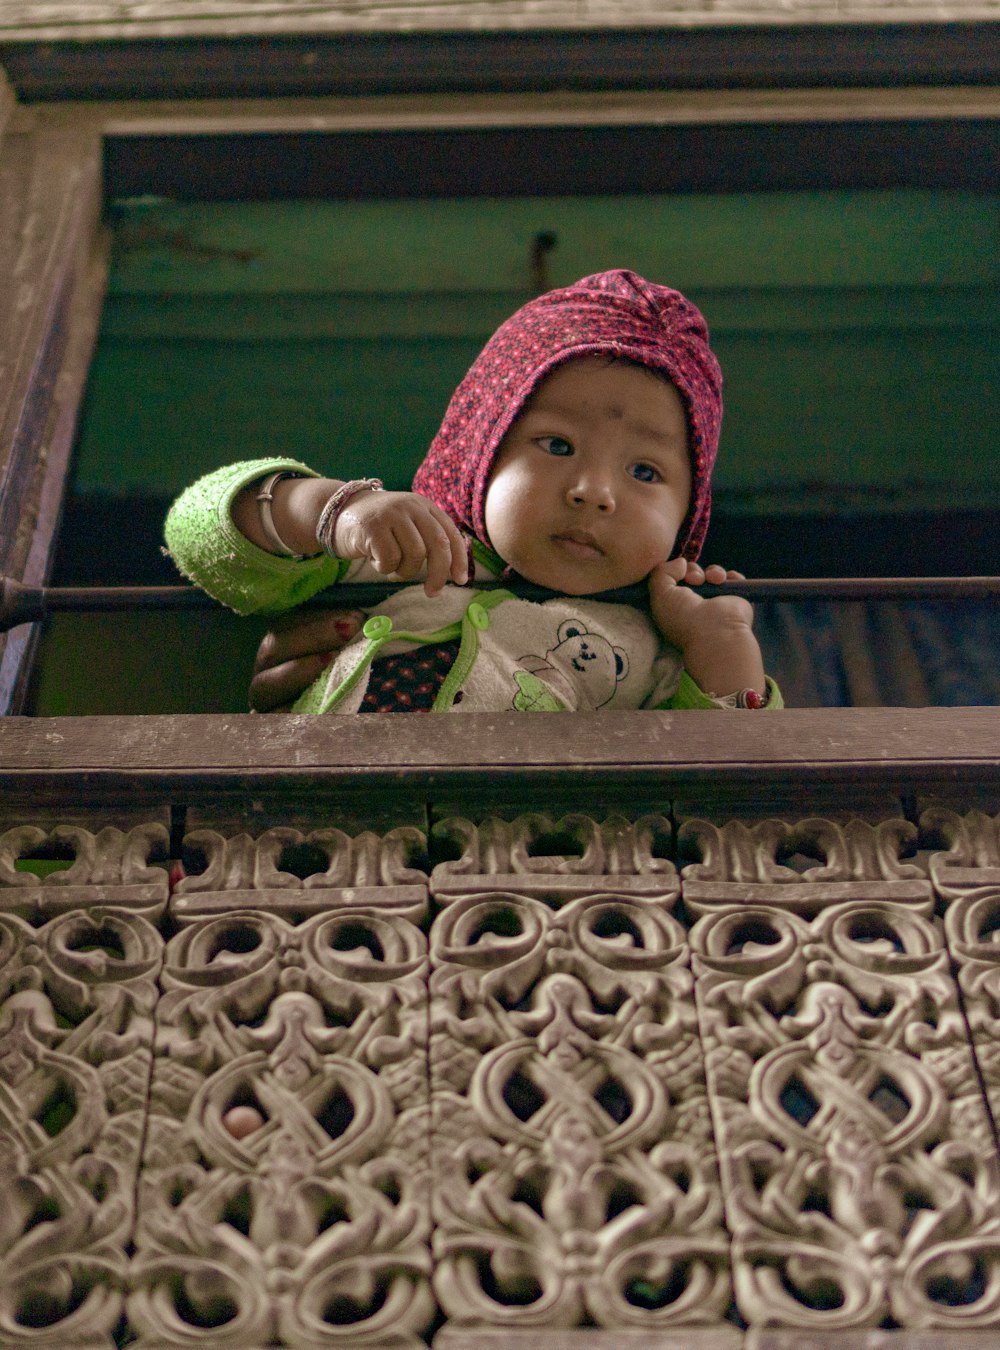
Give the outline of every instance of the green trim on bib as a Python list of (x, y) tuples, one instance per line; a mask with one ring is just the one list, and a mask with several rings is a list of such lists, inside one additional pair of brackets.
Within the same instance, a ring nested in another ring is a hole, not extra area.
[(487, 591), (472, 594), (461, 623), (461, 645), (455, 662), (445, 678), (432, 707), (431, 712), (445, 712), (450, 709), (458, 692), (470, 673), (479, 653), (479, 633), (488, 627), (487, 612), (504, 601), (514, 599), (513, 594), (505, 590)]
[(500, 576), (506, 567), (505, 561), (491, 548), (476, 538), (471, 538), (471, 549), (474, 560), (480, 563), (495, 576)]

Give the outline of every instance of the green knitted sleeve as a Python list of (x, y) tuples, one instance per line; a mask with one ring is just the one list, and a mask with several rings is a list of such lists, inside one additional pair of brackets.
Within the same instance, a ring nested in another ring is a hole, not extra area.
[(322, 555), (298, 561), (274, 555), (249, 542), (233, 524), (230, 508), (234, 497), (245, 486), (273, 472), (284, 470), (318, 476), (304, 464), (290, 459), (244, 461), (209, 473), (187, 488), (172, 505), (165, 524), (166, 549), (181, 573), (210, 595), (241, 614), (272, 613), (291, 608), (338, 581), (347, 570), (348, 563)]

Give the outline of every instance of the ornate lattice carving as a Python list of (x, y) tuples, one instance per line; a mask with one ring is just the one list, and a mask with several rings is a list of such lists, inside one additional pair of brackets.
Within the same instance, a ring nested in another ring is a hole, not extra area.
[(34, 925), (16, 914), (0, 914), (0, 1344), (108, 1345), (122, 1309), (127, 1244), (132, 1232), (134, 1194), (151, 1061), (152, 1017), (163, 939), (143, 916), (120, 908), (95, 906)]
[[(726, 1251), (683, 929), (672, 914), (677, 880), (671, 864), (651, 856), (652, 823), (628, 829), (575, 816), (554, 824), (543, 816), (474, 828), (450, 821), (445, 828), (466, 844), (458, 866), (434, 871), (434, 890), (445, 905), (432, 930), (432, 1080), (434, 1123), (436, 1289), (445, 1313), (457, 1323), (528, 1327), (589, 1325), (662, 1327), (722, 1323), (730, 1298)], [(551, 855), (545, 865), (524, 846), (572, 828), (581, 844), (578, 858)], [(622, 868), (621, 875), (590, 876), (585, 893), (564, 903), (559, 881), (575, 878), (571, 894), (583, 888), (584, 867), (608, 866), (609, 855)], [(517, 861), (520, 890), (480, 890), (488, 867), (507, 877)], [(629, 893), (629, 883), (656, 877), (658, 896)], [(472, 878), (475, 894), (450, 894), (459, 877)], [(600, 855), (609, 838), (619, 851)]]
[(892, 818), (875, 825), (856, 818), (843, 824), (815, 817), (792, 823), (770, 818), (750, 827), (737, 819), (720, 826), (698, 819), (685, 821), (679, 831), (681, 847), (699, 852), (701, 860), (682, 867), (684, 902), (694, 914), (721, 903), (777, 901), (782, 907), (806, 913), (838, 901), (876, 899), (928, 906), (932, 891), (923, 869), (916, 863), (903, 861), (901, 853), (916, 844), (917, 828), (902, 818)]
[(993, 1144), (939, 928), (919, 907), (868, 901), (823, 906), (816, 900), (812, 916), (775, 905), (722, 905), (698, 921), (691, 933), (699, 1014), (730, 1229), (734, 1235), (734, 1277), (739, 1307), (751, 1324), (837, 1329), (895, 1323), (913, 1327), (977, 1327), (1000, 1323), (1000, 1195)]
[(243, 832), (227, 838), (213, 829), (194, 830), (185, 837), (185, 850), (203, 862), (203, 869), (187, 876), (176, 888), (175, 909), (178, 914), (223, 910), (227, 912), (240, 905), (265, 905), (270, 910), (290, 910), (298, 914), (315, 913), (339, 905), (371, 902), (415, 913), (422, 912), (426, 901), (427, 879), (424, 873), (408, 866), (414, 856), (424, 853), (426, 837), (414, 827), (402, 826), (382, 836), (370, 831), (353, 837), (334, 827), (307, 832), (287, 827), (272, 828), (255, 838)]
[(459, 858), (440, 863), (432, 871), (432, 887), (436, 895), (469, 894), (479, 890), (511, 889), (523, 894), (557, 894), (565, 898), (594, 892), (595, 886), (612, 885), (616, 893), (659, 894), (674, 888), (675, 868), (663, 853), (672, 829), (665, 816), (647, 815), (634, 822), (616, 814), (600, 822), (579, 812), (556, 819), (544, 813), (530, 813), (509, 821), (491, 817), (477, 825), (462, 817), (450, 817), (434, 826), (432, 836), (441, 847), (461, 850)]
[[(1000, 930), (1000, 884), (978, 888), (964, 887), (961, 895), (948, 904), (945, 921), (948, 945), (958, 970), (958, 978), (975, 1051), (994, 1121), (1000, 1121), (1000, 951), (997, 944), (997, 935)], [(943, 869), (950, 882), (952, 869)], [(954, 869), (966, 874), (969, 869)]]
[(931, 807), (922, 813), (920, 821), (924, 842), (930, 845), (944, 845), (943, 849), (931, 854), (929, 865), (931, 877), (939, 893), (946, 898), (959, 896), (971, 888), (987, 885), (1000, 886), (1000, 818), (975, 810), (963, 815), (942, 807)]
[[(393, 910), (393, 891), (387, 888), (385, 908), (346, 903), (297, 924), (273, 914), (238, 910), (223, 917), (188, 919), (167, 947), (138, 1238), (128, 1310), (141, 1341), (236, 1347), (275, 1343), (305, 1347), (368, 1344), (418, 1345), (434, 1310), (429, 1285), (426, 1040), (426, 942), (418, 927)], [(238, 1138), (226, 1128), (227, 1113), (238, 1105), (257, 1113), (258, 1128)]]
[[(168, 833), (163, 824), (151, 822), (125, 830), (109, 825), (95, 832), (73, 824), (60, 824), (49, 830), (30, 824), (16, 826), (0, 834), (0, 910), (19, 913), (26, 917), (48, 915), (102, 903), (139, 909), (151, 917), (160, 913), (168, 897), (167, 871), (150, 864), (151, 856), (167, 857)], [(67, 867), (41, 875), (16, 868), (19, 859), (35, 857), (73, 859)]]

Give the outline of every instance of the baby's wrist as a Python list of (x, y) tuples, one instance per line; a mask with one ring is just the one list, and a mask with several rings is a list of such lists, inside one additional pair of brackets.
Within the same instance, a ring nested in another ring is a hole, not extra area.
[(721, 700), (752, 690), (763, 699), (766, 693), (766, 678), (760, 648), (751, 630), (747, 629), (745, 635), (734, 635), (727, 641), (716, 643), (707, 648), (696, 642), (681, 650), (684, 666), (690, 676), (708, 697)]
[(321, 551), (316, 538), (316, 528), (323, 506), (339, 485), (339, 481), (321, 478), (297, 478), (278, 485), (272, 505), (272, 515), (281, 537), (299, 554), (308, 557), (317, 556)]
[(375, 478), (348, 480), (340, 484), (323, 505), (315, 525), (314, 536), (322, 551), (334, 558), (342, 558), (351, 556), (350, 548), (342, 538), (338, 541), (338, 526), (342, 525), (344, 510), (361, 494), (384, 491), (382, 480)]

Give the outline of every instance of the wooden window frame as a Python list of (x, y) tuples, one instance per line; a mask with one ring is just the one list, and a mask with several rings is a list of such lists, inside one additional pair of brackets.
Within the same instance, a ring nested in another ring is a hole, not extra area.
[[(108, 266), (107, 230), (102, 223), (102, 165), (107, 137), (332, 133), (357, 128), (380, 130), (587, 125), (766, 123), (1000, 117), (1000, 90), (979, 88), (881, 89), (429, 96), (158, 103), (17, 105), (6, 84), (0, 86), (0, 290), (13, 297), (0, 344), (0, 366), (8, 373), (0, 393), (0, 571), (33, 585), (44, 582), (53, 551), (75, 427), (99, 324)], [(634, 715), (599, 720), (600, 742), (567, 760), (566, 746), (593, 745), (594, 726), (584, 717), (577, 734), (533, 725), (533, 737), (519, 754), (535, 776), (609, 772), (608, 747), (618, 775), (644, 782), (670, 765), (693, 777), (718, 775), (720, 762), (731, 764), (734, 786), (751, 772), (751, 765), (781, 762), (762, 774), (791, 788), (804, 763), (822, 764), (835, 775), (864, 762), (874, 774), (893, 764), (906, 782), (957, 780), (996, 784), (1000, 714), (991, 709), (907, 711), (904, 719), (857, 709), (802, 711), (741, 720), (740, 736), (751, 740), (735, 754), (729, 720), (697, 718), (697, 736), (674, 737), (677, 714), (644, 714), (640, 743)], [(404, 756), (410, 767), (439, 765), (449, 781), (460, 782), (474, 762), (497, 765), (505, 761), (497, 745), (480, 756), (474, 738), (442, 758), (440, 733), (422, 722)], [(0, 709), (20, 712), (35, 634), (26, 627), (7, 636), (0, 662)], [(259, 720), (220, 718), (194, 758), (206, 773), (233, 735), (243, 747), (236, 756), (242, 774), (258, 749)], [(193, 750), (182, 719), (159, 719), (161, 737), (185, 763)], [(355, 737), (349, 748), (317, 750), (313, 768), (357, 768)], [(57, 722), (19, 729), (15, 756), (25, 768), (28, 741), (39, 748)], [(396, 736), (385, 746), (377, 737), (371, 753), (382, 771), (401, 745)], [(107, 726), (97, 739), (109, 747), (115, 729), (136, 719), (77, 719)], [(104, 765), (122, 767), (118, 751), (105, 753)], [(897, 735), (904, 727), (915, 753), (907, 754)]]

